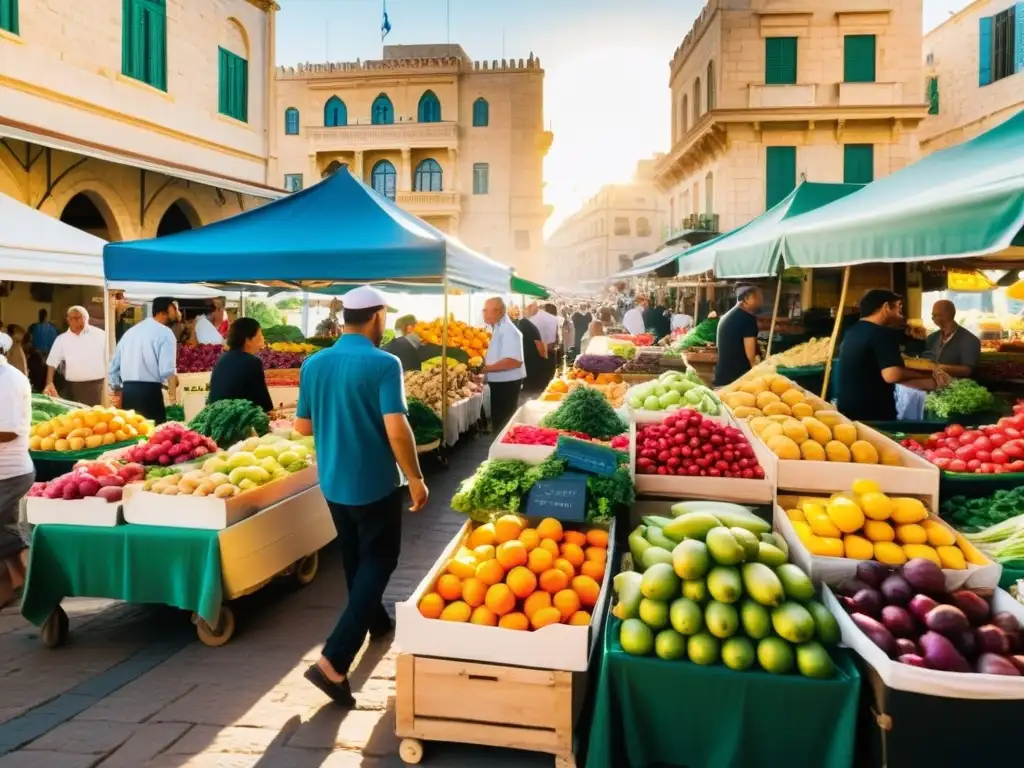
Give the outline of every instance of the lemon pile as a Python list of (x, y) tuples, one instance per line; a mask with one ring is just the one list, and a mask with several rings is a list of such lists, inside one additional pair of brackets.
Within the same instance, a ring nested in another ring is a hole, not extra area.
[(73, 410), (33, 426), (29, 440), (29, 450), (34, 451), (54, 451), (58, 452), (79, 451), (124, 442), (149, 435), (153, 428), (153, 424), (134, 411), (97, 406), (93, 408)]

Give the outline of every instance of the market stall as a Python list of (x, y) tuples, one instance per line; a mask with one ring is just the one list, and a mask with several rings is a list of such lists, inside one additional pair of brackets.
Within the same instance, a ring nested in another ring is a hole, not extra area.
[[(230, 609), (222, 602), (257, 588), (279, 571), (294, 572), (305, 582), (315, 574), (316, 552), (336, 534), (318, 487), (309, 444), (301, 448), (281, 443), (290, 439), (273, 433), (264, 413), (249, 402), (228, 400), (209, 405), (189, 422), (191, 430), (167, 424), (179, 437), (165, 440), (154, 434), (126, 466), (136, 466), (142, 459), (185, 470), (148, 478), (141, 490), (134, 487), (139, 478), (120, 484), (129, 490), (110, 501), (119, 511), (114, 517), (91, 496), (99, 491), (106, 498), (105, 480), (81, 476), (94, 471), (85, 465), (37, 490), (29, 505), (29, 522), (37, 522), (33, 537), (42, 545), (34, 549), (24, 603), (28, 619), (46, 624), (45, 638), (58, 645), (66, 635), (67, 623), (58, 600), (74, 595), (153, 600), (183, 607), (194, 612), (202, 641), (214, 646), (227, 642), (235, 627)], [(187, 280), (226, 286), (322, 288), (335, 284), (374, 283), (447, 289), (449, 281), (503, 293), (509, 286), (510, 270), (477, 255), (424, 224), (344, 173), (336, 174), (316, 187), (204, 228), (154, 240), (106, 245), (103, 254), (107, 281), (132, 280), (177, 284)], [(164, 550), (163, 565), (177, 569), (165, 574), (163, 592), (144, 580), (139, 558), (154, 549)], [(101, 532), (78, 529), (85, 508), (99, 507)], [(227, 412), (237, 403), (252, 406), (252, 416)], [(95, 546), (73, 545), (77, 533), (96, 541)], [(160, 529), (170, 526), (191, 532), (163, 537)], [(448, 313), (444, 315), (441, 356), (448, 340)], [(209, 456), (198, 469), (185, 462), (205, 455)], [(114, 549), (124, 552), (122, 557), (98, 561)], [(271, 437), (247, 439), (233, 429)], [(96, 411), (111, 424), (114, 413)], [(107, 457), (124, 463), (127, 455)], [(217, 418), (203, 418), (216, 409)]]

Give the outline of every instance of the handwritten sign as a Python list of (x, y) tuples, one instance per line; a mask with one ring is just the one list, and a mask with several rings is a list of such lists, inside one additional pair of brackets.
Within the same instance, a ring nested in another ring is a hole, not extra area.
[(586, 505), (587, 477), (581, 474), (568, 472), (557, 478), (537, 481), (528, 493), (526, 512), (527, 517), (551, 517), (563, 521), (582, 521), (586, 519)]
[(612, 475), (618, 467), (620, 453), (612, 448), (573, 438), (563, 436), (558, 439), (556, 452), (559, 458), (566, 460), (570, 468), (578, 471), (605, 476)]

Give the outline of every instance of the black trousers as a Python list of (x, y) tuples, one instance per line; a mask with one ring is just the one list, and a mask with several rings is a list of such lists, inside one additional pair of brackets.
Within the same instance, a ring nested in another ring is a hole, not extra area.
[(368, 505), (352, 506), (327, 501), (337, 529), (348, 591), (347, 604), (332, 632), (325, 642), (323, 653), (338, 673), (347, 675), (353, 661), (371, 629), (389, 624), (390, 618), (381, 601), (389, 580), (398, 563), (401, 545), (402, 492), (397, 489), (387, 497)]
[(490, 390), (491, 422), (493, 432), (499, 432), (507, 424), (514, 414), (518, 407), (519, 396), (522, 388), (522, 380), (508, 382), (488, 382)]
[(121, 408), (125, 410), (133, 410), (159, 425), (166, 421), (166, 414), (163, 397), (163, 389), (161, 384), (149, 382), (124, 382), (123, 387)]

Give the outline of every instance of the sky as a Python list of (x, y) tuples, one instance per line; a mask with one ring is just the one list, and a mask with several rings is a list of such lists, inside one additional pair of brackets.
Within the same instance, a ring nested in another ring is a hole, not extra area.
[[(459, 43), (473, 59), (525, 58), (533, 51), (545, 70), (545, 124), (555, 135), (545, 166), (545, 200), (555, 207), (546, 231), (550, 232), (604, 184), (629, 180), (639, 159), (670, 149), (669, 61), (704, 6), (703, 0), (430, 0), (388, 0), (386, 9), (392, 27), (387, 44)], [(279, 0), (277, 54), (278, 64), (380, 58), (382, 51), (381, 37), (382, 0)], [(969, 0), (924, 0), (924, 29), (932, 29)]]

